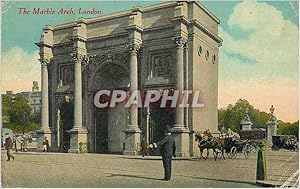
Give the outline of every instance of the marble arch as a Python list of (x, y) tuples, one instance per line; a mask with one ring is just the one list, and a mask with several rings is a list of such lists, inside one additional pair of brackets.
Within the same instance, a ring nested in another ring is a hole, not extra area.
[[(194, 141), (193, 132), (208, 128), (213, 132), (217, 133), (218, 77), (218, 55), (222, 40), (218, 35), (219, 19), (201, 4), (196, 1), (187, 1), (179, 2), (171, 1), (146, 7), (134, 7), (130, 10), (92, 18), (81, 18), (76, 21), (53, 26), (48, 25), (44, 26), (40, 41), (35, 44), (40, 48), (40, 56), (42, 79), (42, 127), (38, 132), (38, 149), (42, 150), (42, 139), (46, 136), (51, 144), (53, 150), (58, 149), (57, 131), (58, 127), (56, 122), (58, 101), (54, 100), (59, 96), (70, 94), (74, 103), (74, 114), (73, 127), (69, 130), (70, 136), (70, 142), (69, 153), (82, 153), (86, 152), (99, 153), (121, 153), (129, 155), (139, 155), (142, 132), (147, 138), (151, 129), (160, 128), (166, 124), (171, 124), (176, 143), (176, 155), (183, 157), (197, 156), (199, 152), (198, 148)], [(130, 84), (127, 91), (155, 89), (161, 90), (170, 88), (180, 90), (199, 90), (205, 108), (183, 108), (177, 107), (174, 111), (174, 117), (166, 122), (159, 122), (161, 114), (167, 115), (166, 110), (162, 109), (155, 113), (156, 119), (149, 109), (131, 107), (128, 111), (106, 110), (100, 113), (95, 108), (92, 102), (94, 89), (102, 88), (92, 81), (115, 76), (107, 85), (118, 85), (122, 80), (112, 70), (110, 74), (108, 65), (117, 70), (127, 79)], [(71, 70), (72, 79), (67, 80), (65, 75), (66, 69)], [(206, 57), (196, 51), (200, 48), (204, 52), (209, 52), (210, 56)], [(107, 129), (117, 127), (112, 132)], [(151, 140), (158, 140), (153, 135)], [(54, 62), (49, 67), (49, 61)], [(156, 120), (149, 124), (149, 120)], [(98, 120), (94, 118), (103, 117)], [(74, 56), (70, 56), (71, 52)]]

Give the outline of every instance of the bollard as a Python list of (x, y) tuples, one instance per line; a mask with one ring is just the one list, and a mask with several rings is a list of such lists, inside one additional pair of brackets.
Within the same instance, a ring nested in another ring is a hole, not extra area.
[(257, 165), (256, 180), (265, 180), (267, 179), (266, 175), (267, 177), (266, 162), (266, 151), (264, 142), (261, 142), (259, 145), (260, 149), (259, 147), (257, 159)]

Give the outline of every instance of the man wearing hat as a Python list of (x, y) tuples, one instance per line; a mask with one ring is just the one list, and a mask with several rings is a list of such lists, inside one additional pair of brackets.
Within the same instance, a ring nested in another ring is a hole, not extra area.
[(171, 178), (171, 166), (172, 154), (175, 158), (175, 151), (176, 149), (174, 137), (171, 134), (171, 129), (168, 125), (167, 128), (165, 132), (165, 137), (161, 140), (159, 142), (155, 143), (149, 145), (150, 148), (155, 148), (159, 147), (161, 148), (162, 158), (164, 170), (164, 176), (163, 180), (169, 181)]

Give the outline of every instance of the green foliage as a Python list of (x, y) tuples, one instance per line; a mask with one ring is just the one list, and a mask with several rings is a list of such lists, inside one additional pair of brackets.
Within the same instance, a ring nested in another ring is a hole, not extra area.
[(36, 129), (40, 128), (40, 119), (38, 114), (31, 114), (32, 109), (29, 103), (28, 99), (25, 98), (21, 96), (17, 96), (15, 99), (11, 99), (8, 95), (3, 95), (3, 98), (6, 110), (9, 118), (9, 122), (3, 125), (3, 126), (12, 130), (17, 133), (23, 132), (21, 133), (23, 133), (36, 130)]
[(10, 129), (15, 133), (24, 133), (33, 132), (41, 128), (41, 125), (37, 124), (34, 124), (30, 123), (25, 127), (20, 127), (19, 125), (12, 123), (3, 123), (3, 127), (6, 128)]
[[(225, 128), (229, 128), (234, 131), (239, 131), (241, 126), (240, 125), (241, 120), (245, 117), (245, 111), (248, 106), (249, 111), (248, 113), (252, 123), (253, 123), (253, 128), (267, 128), (267, 124), (266, 124), (269, 119), (271, 115), (268, 113), (259, 110), (254, 108), (247, 100), (243, 99), (239, 99), (234, 105), (229, 104), (226, 108), (219, 109), (218, 111), (218, 115), (219, 131), (223, 125)], [(278, 120), (278, 126), (279, 134), (286, 135), (296, 135), (298, 138), (299, 126), (299, 121), (296, 122), (292, 124), (290, 123), (286, 123), (282, 121)]]
[(254, 112), (255, 111), (253, 106), (251, 105), (250, 105), (248, 101), (244, 99), (239, 99), (235, 104), (235, 105), (230, 104), (224, 109), (220, 109), (218, 113), (218, 116), (219, 128), (223, 126), (226, 128), (229, 128), (234, 131), (239, 131), (240, 129), (240, 124), (241, 120), (245, 117), (245, 111), (247, 107), (249, 110), (249, 116), (251, 117), (252, 112)]
[(38, 112), (31, 114), (29, 118), (29, 121), (32, 123), (37, 124), (41, 124), (41, 112)]
[(299, 140), (299, 121), (292, 123), (286, 122), (288, 123), (286, 123), (282, 121), (278, 121), (278, 133), (282, 135), (295, 135)]
[(28, 101), (26, 98), (19, 96), (20, 97), (16, 97), (15, 101), (13, 102), (9, 111), (10, 121), (11, 123), (20, 124), (27, 124), (28, 120), (29, 120), (30, 114), (32, 110), (31, 106), (30, 106)]
[(10, 122), (9, 121), (9, 110), (11, 106), (11, 101), (12, 101), (10, 96), (3, 94), (1, 95), (2, 99), (2, 123)]

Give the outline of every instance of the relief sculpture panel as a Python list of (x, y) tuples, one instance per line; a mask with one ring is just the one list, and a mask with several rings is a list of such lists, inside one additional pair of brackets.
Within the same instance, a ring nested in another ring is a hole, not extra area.
[(171, 51), (167, 51), (163, 52), (153, 52), (149, 54), (147, 76), (148, 74), (147, 81), (144, 83), (147, 85), (166, 84), (173, 84), (174, 80), (174, 72), (172, 62), (172, 58), (173, 59)]

